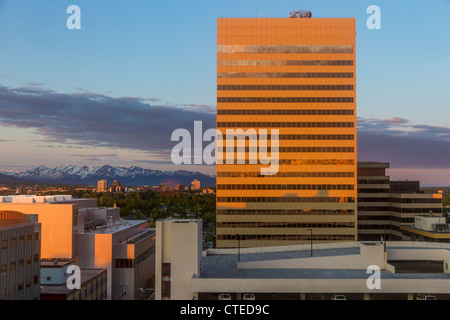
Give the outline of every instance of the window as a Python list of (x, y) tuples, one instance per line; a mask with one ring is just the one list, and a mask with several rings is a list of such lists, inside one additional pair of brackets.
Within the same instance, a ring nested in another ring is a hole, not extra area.
[(8, 240), (2, 240), (1, 249), (7, 249), (8, 247)]
[(115, 268), (133, 268), (134, 266), (134, 259), (115, 259)]
[(24, 259), (20, 259), (19, 262), (19, 268), (23, 268), (24, 266)]
[(16, 246), (17, 239), (16, 238), (12, 238), (11, 241), (11, 248), (17, 247)]
[(162, 284), (162, 298), (170, 298), (170, 281), (163, 281)]
[(162, 298), (167, 299), (171, 298), (170, 297), (170, 282), (171, 268), (171, 264), (169, 263), (163, 263), (162, 266)]
[(0, 271), (0, 275), (5, 275), (7, 271), (7, 264), (3, 264), (1, 267)]
[(170, 263), (163, 263), (162, 266), (162, 276), (165, 277), (170, 277), (171, 265)]
[(14, 261), (15, 262), (10, 262), (10, 272), (17, 270), (16, 269), (16, 262)]
[(19, 237), (19, 245), (24, 245), (25, 241), (25, 236), (23, 235)]

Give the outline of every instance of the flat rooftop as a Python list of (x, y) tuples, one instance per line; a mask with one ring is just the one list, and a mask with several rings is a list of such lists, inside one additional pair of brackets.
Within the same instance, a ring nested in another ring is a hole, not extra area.
[[(76, 289), (69, 289), (66, 284), (62, 284), (60, 285), (42, 285), (40, 286), (44, 289), (41, 290), (41, 295), (49, 294), (56, 295), (66, 295), (72, 292), (78, 290)], [(91, 281), (94, 278), (100, 274), (107, 271), (105, 270), (107, 269), (85, 269), (81, 268), (81, 287), (87, 282)]]
[(121, 221), (116, 221), (110, 224), (108, 224), (103, 227), (85, 232), (85, 234), (112, 234), (124, 231), (125, 230), (131, 228), (133, 228), (142, 224), (148, 224), (148, 220), (129, 220), (125, 221), (119, 220)]
[(43, 203), (57, 203), (74, 202), (91, 201), (94, 199), (86, 198), (74, 198), (70, 195), (50, 195), (46, 196), (26, 195), (10, 195), (8, 196), (0, 196), (0, 203), (7, 204), (7, 203), (20, 204)]
[[(237, 267), (238, 259), (242, 262), (291, 259), (306, 258), (310, 258), (310, 248), (303, 246), (303, 249), (295, 250), (289, 249), (285, 251), (263, 252), (246, 252), (242, 248), (240, 254), (237, 253), (237, 249), (213, 250), (202, 258), (202, 271), (199, 278), (232, 279), (329, 279), (368, 279), (367, 269), (321, 269), (295, 268), (289, 269), (285, 268), (261, 269), (240, 269)], [(381, 270), (381, 279), (450, 279), (450, 273), (395, 273), (385, 270)], [(356, 255), (360, 254), (359, 242), (352, 247), (313, 249), (313, 257), (342, 257), (346, 255)], [(403, 246), (397, 247), (392, 246), (387, 249), (435, 249), (432, 247), (405, 247)]]

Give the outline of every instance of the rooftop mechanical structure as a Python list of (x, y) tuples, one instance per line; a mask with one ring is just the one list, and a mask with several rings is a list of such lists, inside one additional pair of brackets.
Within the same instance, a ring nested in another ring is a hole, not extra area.
[(302, 10), (294, 10), (290, 12), (290, 18), (311, 18), (312, 15), (310, 11)]

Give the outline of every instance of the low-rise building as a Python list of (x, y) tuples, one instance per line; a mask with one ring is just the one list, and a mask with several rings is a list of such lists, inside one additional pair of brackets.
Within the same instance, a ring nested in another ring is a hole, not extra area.
[(421, 190), (419, 181), (390, 181), (390, 177), (386, 174), (386, 170), (390, 167), (389, 163), (381, 162), (358, 162), (358, 240), (363, 241), (394, 240), (400, 240), (404, 238), (402, 228), (406, 226), (414, 226), (414, 216), (432, 213), (441, 217), (442, 205), (442, 194), (438, 193), (426, 193)]
[(108, 300), (134, 300), (140, 298), (141, 290), (145, 285), (154, 275), (155, 257), (154, 253), (155, 241), (155, 230), (148, 228), (148, 222), (143, 220), (123, 221), (113, 217), (109, 216), (106, 222), (102, 224), (78, 234), (77, 242), (78, 246), (78, 265), (82, 268), (95, 268), (106, 269), (108, 276), (107, 278), (108, 284), (107, 296)]
[(200, 227), (195, 220), (173, 220), (167, 219), (158, 221), (157, 228), (156, 299), (190, 300), (195, 299), (203, 300), (220, 299), (244, 300), (248, 298), (268, 300), (298, 299), (296, 300), (332, 299), (338, 295), (350, 300), (406, 300), (419, 299), (424, 295), (432, 295), (438, 299), (450, 299), (450, 244), (405, 241), (320, 243), (315, 244), (272, 247), (222, 249), (209, 249), (202, 251), (201, 246)]
[(39, 300), (39, 291), (41, 239), (41, 224), (37, 222), (38, 220), (36, 215), (24, 215), (23, 213), (12, 211), (0, 211), (0, 300)]
[(105, 269), (80, 269), (79, 289), (72, 286), (69, 287), (67, 283), (71, 274), (67, 269), (74, 264), (72, 260), (63, 261), (59, 260), (55, 260), (53, 261), (43, 261), (41, 264), (41, 281), (40, 300), (106, 300), (107, 296), (107, 273)]
[(66, 259), (73, 259), (77, 264), (76, 241), (75, 239), (78, 232), (78, 215), (80, 210), (87, 208), (93, 208), (97, 207), (97, 199), (76, 199), (69, 195), (42, 196), (26, 195), (16, 195), (14, 196), (0, 196), (0, 210), (15, 211), (25, 214), (36, 214), (41, 225), (41, 260)]
[(430, 215), (420, 215), (415, 217), (415, 222), (413, 226), (404, 226), (400, 227), (403, 235), (403, 240), (410, 241), (442, 242), (450, 243), (450, 231), (449, 224), (446, 223), (446, 219), (445, 217)]
[(36, 214), (38, 221), (42, 226), (42, 234), (40, 240), (41, 250), (40, 261), (71, 261), (82, 269), (105, 269), (107, 273), (107, 299), (127, 299), (131, 300), (140, 298), (142, 294), (140, 289), (154, 276), (154, 229), (149, 229), (147, 220), (124, 221), (120, 219), (120, 208), (97, 207), (97, 199), (75, 199), (70, 196), (11, 196), (7, 197), (0, 197), (0, 210), (15, 210), (28, 214)]

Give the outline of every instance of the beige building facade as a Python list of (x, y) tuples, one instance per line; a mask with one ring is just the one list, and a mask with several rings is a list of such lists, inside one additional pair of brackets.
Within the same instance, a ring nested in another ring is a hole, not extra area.
[(442, 216), (442, 194), (436, 193), (425, 193), (420, 190), (420, 181), (391, 181), (386, 171), (391, 165), (386, 162), (366, 162), (360, 161), (358, 166), (358, 237), (360, 241), (399, 240), (406, 239), (403, 234), (402, 228), (408, 226), (414, 226), (414, 220), (416, 216), (433, 214), (435, 216)]
[[(419, 299), (423, 295), (432, 295), (438, 299), (450, 299), (450, 244), (406, 241), (321, 243), (309, 245), (276, 246), (252, 248), (208, 249), (200, 254), (199, 229), (194, 221), (164, 220), (157, 225), (157, 264), (156, 299), (193, 300), (216, 300), (223, 296), (233, 300), (243, 300), (248, 294), (259, 300), (301, 300), (332, 299), (335, 294), (343, 295), (349, 300), (408, 300)], [(421, 264), (416, 261), (430, 262), (434, 266), (432, 272)], [(171, 264), (170, 272), (164, 274), (164, 264)], [(404, 273), (405, 264), (411, 269)], [(161, 292), (171, 293), (168, 297)]]
[(156, 248), (155, 271), (155, 300), (192, 300), (195, 296), (190, 289), (190, 278), (196, 275), (199, 275), (201, 270), (202, 250), (202, 220), (196, 219), (167, 219), (163, 220), (158, 220), (156, 224)]

